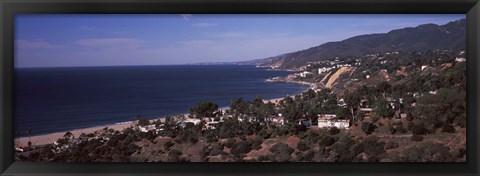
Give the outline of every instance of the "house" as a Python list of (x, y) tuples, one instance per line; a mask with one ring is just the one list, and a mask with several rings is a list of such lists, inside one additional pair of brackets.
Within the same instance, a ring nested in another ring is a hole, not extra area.
[(331, 67), (321, 67), (323, 68), (319, 68), (318, 71), (319, 74), (327, 72), (331, 70), (333, 68)]
[(320, 114), (318, 120), (318, 127), (321, 128), (330, 128), (334, 127), (341, 128), (348, 128), (350, 125), (350, 121), (348, 120), (341, 120), (336, 118), (336, 115), (332, 114)]
[(340, 107), (346, 107), (347, 105), (342, 97), (341, 99), (337, 100), (337, 105)]
[(145, 133), (149, 131), (154, 130), (156, 131), (157, 129), (155, 125), (150, 125), (146, 126), (139, 126), (139, 129), (140, 131)]
[(284, 125), (285, 123), (284, 117), (276, 117), (278, 118), (273, 118), (272, 121), (274, 124), (279, 125)]
[(456, 57), (455, 61), (458, 62), (464, 62), (467, 60), (465, 58), (461, 57)]
[(421, 67), (422, 72), (423, 71), (429, 66), (424, 65), (422, 66)]
[(359, 108), (359, 112), (364, 114), (365, 119), (366, 118), (370, 118), (372, 115), (373, 109), (371, 108)]
[(206, 122), (205, 127), (207, 129), (216, 129), (216, 125), (222, 122), (220, 121), (209, 121), (211, 122)]
[(305, 71), (298, 74), (302, 77), (306, 77), (313, 74), (313, 73), (306, 71)]
[(310, 127), (311, 125), (312, 124), (310, 119), (301, 119), (300, 121), (299, 119), (298, 125), (301, 125), (306, 127)]
[(360, 107), (363, 108), (368, 108), (368, 100), (364, 99), (361, 99), (360, 102)]
[(200, 119), (190, 118), (185, 119), (183, 122), (188, 123), (193, 123), (195, 125), (199, 124), (201, 121)]

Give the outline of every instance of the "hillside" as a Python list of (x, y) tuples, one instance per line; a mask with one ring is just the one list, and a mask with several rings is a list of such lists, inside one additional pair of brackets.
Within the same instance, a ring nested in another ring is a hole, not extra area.
[(393, 30), (387, 33), (373, 34), (363, 35), (352, 37), (342, 41), (330, 42), (307, 49), (264, 59), (258, 59), (247, 63), (277, 68), (298, 68), (310, 62), (314, 62), (326, 60), (338, 57), (350, 57), (363, 56), (369, 54), (391, 52), (400, 51), (400, 52), (423, 51), (438, 49), (452, 49), (456, 50), (466, 48), (466, 20), (462, 19), (451, 22), (444, 25), (428, 24), (424, 24), (413, 28), (409, 27), (401, 29)]

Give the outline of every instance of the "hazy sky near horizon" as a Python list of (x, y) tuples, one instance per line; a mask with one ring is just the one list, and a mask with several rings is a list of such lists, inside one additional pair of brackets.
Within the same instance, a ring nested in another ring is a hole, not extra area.
[(409, 27), (415, 27), (421, 24), (431, 23), (442, 25), (451, 21), (465, 18), (465, 14), (385, 15), (328, 15), (324, 14), (312, 15), (229, 15), (171, 14), (142, 15), (122, 14), (114, 15), (94, 14), (90, 15), (66, 14), (57, 15), (35, 14), (25, 14), (15, 16), (15, 67), (44, 67), (89, 66), (140, 65), (164, 65), (185, 64), (207, 62), (222, 62), (241, 61), (264, 58), (309, 48), (331, 41), (340, 41), (360, 34), (384, 33), (394, 29)]

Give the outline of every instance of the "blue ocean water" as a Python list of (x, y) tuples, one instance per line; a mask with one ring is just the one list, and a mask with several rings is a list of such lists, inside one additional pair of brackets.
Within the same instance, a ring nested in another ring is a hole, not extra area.
[(266, 79), (277, 76), (287, 76), (289, 72), (267, 70), (253, 66), (229, 65), (180, 65), (176, 66), (132, 66), (98, 67), (41, 68), (19, 68), (15, 69), (14, 118), (16, 131), (32, 130), (32, 134), (36, 135), (109, 124), (133, 120), (136, 115), (151, 119), (169, 115), (186, 113), (190, 107), (194, 106), (200, 101), (212, 101), (218, 103), (220, 107), (228, 107), (232, 98), (241, 97), (247, 100), (253, 100), (257, 95), (265, 99), (283, 97), (304, 91), (307, 87), (303, 85), (284, 83), (273, 83), (265, 82)]

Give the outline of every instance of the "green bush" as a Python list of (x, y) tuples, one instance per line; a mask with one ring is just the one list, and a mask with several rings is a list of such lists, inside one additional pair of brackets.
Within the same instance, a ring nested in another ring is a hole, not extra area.
[(363, 132), (366, 132), (364, 133), (368, 135), (370, 134), (375, 130), (376, 126), (374, 124), (367, 122), (362, 122), (362, 124), (361, 128)]
[(216, 156), (222, 153), (223, 151), (223, 147), (219, 145), (217, 145), (213, 146), (213, 147), (209, 154), (211, 156)]
[(386, 143), (385, 148), (385, 149), (389, 150), (387, 149), (393, 149), (398, 148), (399, 144), (395, 142), (391, 141), (390, 141)]
[(245, 141), (242, 141), (238, 143), (231, 149), (231, 154), (232, 154), (238, 157), (239, 158), (243, 158), (243, 154), (245, 154), (251, 151), (251, 144)]
[(229, 148), (233, 148), (236, 142), (236, 140), (232, 138), (231, 138), (227, 139), (227, 140), (225, 144), (225, 147)]
[(341, 131), (336, 127), (332, 127), (334, 128), (330, 128), (329, 131), (330, 135), (335, 135), (339, 133)]
[(334, 144), (335, 143), (335, 139), (332, 137), (327, 135), (323, 137), (322, 137), (319, 143), (319, 145), (326, 146), (330, 146)]
[(263, 144), (263, 139), (259, 137), (257, 137), (252, 143), (252, 149), (257, 150), (259, 150), (261, 147), (262, 142)]
[(304, 142), (300, 141), (297, 143), (297, 149), (301, 151), (306, 151), (310, 149), (311, 148), (307, 146)]
[(444, 124), (442, 127), (442, 132), (453, 133), (456, 131), (454, 127), (452, 125), (448, 124)]

